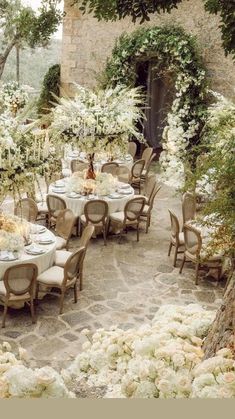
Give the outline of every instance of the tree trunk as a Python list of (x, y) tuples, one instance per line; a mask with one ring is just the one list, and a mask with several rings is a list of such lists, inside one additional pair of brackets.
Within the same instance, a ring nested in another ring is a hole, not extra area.
[(16, 79), (19, 84), (20, 81), (20, 48), (18, 44), (16, 46)]
[(234, 273), (230, 280), (226, 289), (223, 303), (217, 312), (216, 317), (206, 338), (203, 346), (204, 354), (205, 352), (204, 358), (206, 359), (214, 356), (219, 349), (226, 348), (230, 348), (233, 352), (235, 357), (235, 273)]
[(6, 48), (3, 54), (0, 54), (0, 79), (1, 79), (5, 66), (7, 59), (9, 55), (16, 43), (17, 39), (16, 36), (9, 44)]

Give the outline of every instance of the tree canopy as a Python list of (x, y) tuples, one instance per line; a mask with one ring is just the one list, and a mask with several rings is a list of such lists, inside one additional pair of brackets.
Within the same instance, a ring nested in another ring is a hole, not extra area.
[(58, 25), (62, 19), (62, 14), (58, 8), (59, 0), (42, 0), (41, 5), (38, 11), (33, 10), (30, 6), (24, 6), (21, 0), (0, 0), (0, 77), (2, 75), (6, 61), (12, 49), (17, 45), (22, 47), (27, 46), (34, 48), (37, 46), (44, 46), (48, 44), (51, 36), (56, 30)]
[[(130, 16), (134, 23), (139, 20), (140, 23), (150, 20), (150, 15), (154, 13), (167, 12), (169, 13), (173, 9), (178, 7), (183, 0), (104, 0), (74, 0), (74, 3), (78, 3), (82, 12), (85, 13), (94, 13), (94, 16), (99, 20), (112, 21), (125, 18), (125, 17)], [(212, 14), (221, 14), (221, 22), (220, 26), (222, 33), (222, 42), (226, 55), (231, 53), (235, 59), (235, 0), (203, 0), (205, 10)]]

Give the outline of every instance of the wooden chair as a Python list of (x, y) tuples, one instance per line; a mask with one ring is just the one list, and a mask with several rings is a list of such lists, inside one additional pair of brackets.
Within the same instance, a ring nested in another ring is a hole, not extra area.
[[(93, 234), (95, 230), (95, 228), (93, 225), (89, 224), (84, 229), (82, 233), (82, 235), (79, 241), (79, 248), (84, 247), (87, 252), (88, 245)], [(66, 263), (69, 258), (73, 253), (65, 250), (60, 250), (56, 251), (55, 261), (55, 265), (58, 266), (65, 268), (64, 267)], [(82, 269), (80, 276), (80, 290), (84, 289), (83, 288), (83, 271)]]
[(141, 189), (141, 176), (144, 169), (145, 164), (145, 160), (141, 159), (142, 160), (137, 160), (133, 165), (131, 170), (131, 174), (130, 183), (135, 189), (138, 189), (140, 195)]
[(142, 173), (141, 178), (142, 181), (145, 181), (148, 176), (151, 166), (152, 161), (155, 159), (156, 155), (156, 153), (153, 153), (148, 162), (145, 166)]
[(97, 199), (98, 200), (87, 201), (84, 207), (84, 213), (80, 218), (81, 224), (86, 226), (90, 224), (94, 225), (95, 229), (97, 228), (101, 228), (103, 233), (104, 243), (104, 245), (106, 245), (108, 217), (109, 207), (108, 209), (108, 204), (106, 201)]
[(147, 167), (149, 163), (151, 157), (153, 153), (153, 148), (151, 147), (146, 147), (143, 152), (141, 158), (142, 159), (146, 162), (145, 163), (144, 169), (146, 170)]
[(154, 201), (157, 194), (161, 188), (161, 186), (158, 186), (156, 183), (154, 187), (154, 188), (148, 200), (143, 209), (141, 216), (141, 220), (146, 222), (146, 233), (147, 235), (151, 222), (151, 217)]
[(55, 230), (58, 236), (56, 236), (56, 244), (57, 242), (56, 250), (60, 250), (65, 248), (67, 251), (69, 246), (69, 241), (72, 235), (73, 230), (74, 226), (76, 223), (76, 218), (73, 213), (71, 209), (66, 209), (60, 211), (56, 219), (56, 223)]
[(139, 227), (140, 219), (144, 206), (146, 202), (145, 197), (138, 196), (140, 197), (137, 197), (133, 198), (127, 202), (125, 206), (124, 211), (116, 212), (111, 214), (109, 220), (109, 227), (113, 225), (121, 229), (120, 232), (120, 236), (119, 240), (121, 240), (122, 234), (122, 233), (125, 229), (126, 231), (128, 226), (136, 227), (137, 231), (137, 241), (139, 241)]
[(84, 162), (79, 161), (81, 160), (75, 159), (71, 161), (71, 169), (72, 173), (79, 172), (83, 172), (83, 171), (88, 169), (88, 163)]
[(136, 156), (137, 146), (135, 142), (134, 142), (129, 142), (128, 147), (128, 154), (130, 154), (134, 160), (135, 154)]
[(180, 227), (179, 222), (177, 217), (172, 211), (168, 210), (170, 215), (171, 225), (171, 235), (168, 256), (170, 256), (173, 245), (175, 248), (174, 259), (173, 264), (174, 268), (176, 266), (177, 256), (180, 253), (184, 253), (185, 247), (184, 238), (184, 234), (180, 231)]
[(37, 220), (38, 216), (38, 208), (36, 202), (31, 198), (25, 198), (18, 201), (18, 202), (15, 207), (14, 213), (15, 215), (28, 221), (29, 222), (34, 222)]
[(84, 257), (85, 257), (85, 247), (81, 247), (75, 252), (70, 256), (65, 264), (64, 268), (58, 266), (54, 266), (50, 268), (38, 276), (37, 280), (36, 297), (36, 301), (38, 301), (38, 297), (40, 285), (41, 284), (46, 287), (53, 288), (57, 288), (61, 290), (60, 305), (59, 314), (62, 314), (64, 301), (65, 293), (69, 288), (73, 288), (74, 292), (74, 302), (77, 303), (77, 284), (80, 279), (82, 273)]
[(29, 303), (31, 312), (32, 323), (35, 323), (34, 299), (35, 287), (36, 280), (38, 273), (38, 267), (34, 264), (29, 263), (27, 264), (22, 264), (10, 267), (6, 271), (3, 278), (3, 281), (0, 281), (0, 299), (4, 305), (4, 309), (2, 322), (2, 326), (4, 329), (6, 319), (7, 311), (10, 304), (16, 302)]
[(128, 183), (130, 182), (130, 178), (131, 174), (129, 169), (128, 167), (124, 165), (120, 165), (117, 169), (116, 176), (117, 176), (119, 181), (124, 183)]
[(61, 210), (65, 210), (67, 207), (66, 203), (63, 198), (53, 195), (48, 194), (46, 198), (46, 201), (48, 209), (49, 226), (51, 227), (55, 225), (56, 224), (56, 220)]
[(104, 173), (108, 173), (113, 175), (114, 176), (118, 175), (117, 174), (117, 172), (119, 165), (119, 164), (115, 162), (108, 162), (104, 164), (103, 164), (101, 168), (101, 172)]
[(196, 211), (196, 199), (194, 194), (189, 192), (185, 192), (183, 196), (182, 205), (183, 225), (189, 221), (195, 219)]
[(202, 240), (200, 231), (192, 226), (188, 225), (184, 225), (183, 230), (184, 234), (185, 250), (183, 259), (179, 273), (181, 274), (185, 263), (188, 260), (192, 262), (196, 265), (196, 269), (195, 284), (198, 285), (198, 276), (200, 267), (207, 265), (211, 268), (218, 269), (219, 278), (221, 273), (222, 267), (222, 260), (223, 254), (214, 255), (206, 257), (206, 256), (202, 251)]

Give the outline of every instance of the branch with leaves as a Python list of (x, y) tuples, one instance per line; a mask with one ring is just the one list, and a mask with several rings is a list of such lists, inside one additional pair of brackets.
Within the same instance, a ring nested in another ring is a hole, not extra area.
[(62, 20), (63, 15), (58, 7), (60, 0), (42, 0), (41, 5), (38, 11), (34, 11), (31, 7), (24, 6), (21, 0), (0, 0), (0, 78), (2, 76), (6, 62), (10, 53), (15, 46), (21, 47), (28, 46), (33, 49), (37, 46), (46, 46), (50, 40), (52, 34), (56, 31), (59, 24)]

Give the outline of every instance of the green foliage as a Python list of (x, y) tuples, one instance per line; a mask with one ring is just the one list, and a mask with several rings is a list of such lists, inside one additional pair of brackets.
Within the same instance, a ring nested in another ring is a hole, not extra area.
[(51, 35), (55, 32), (58, 25), (61, 21), (63, 15), (58, 9), (59, 0), (42, 0), (41, 6), (37, 12), (30, 7), (24, 6), (21, 0), (0, 0), (0, 31), (1, 35), (0, 40), (0, 78), (4, 70), (5, 64), (12, 49), (17, 46), (22, 48), (28, 46), (31, 48), (35, 48), (37, 46), (46, 46), (50, 39)]
[(56, 64), (49, 68), (49, 69), (45, 76), (43, 81), (43, 85), (40, 97), (38, 103), (38, 113), (49, 113), (52, 106), (53, 96), (52, 94), (56, 95), (58, 98), (60, 94), (60, 64)]
[[(79, 3), (82, 12), (94, 13), (94, 16), (99, 20), (113, 20), (122, 19), (129, 15), (135, 23), (138, 18), (141, 23), (150, 19), (150, 15), (154, 13), (167, 12), (171, 12), (172, 9), (177, 7), (183, 0), (104, 0), (74, 0), (74, 3)], [(234, 0), (203, 0), (205, 8), (209, 13), (214, 14), (220, 13), (222, 21), (221, 27), (223, 44), (226, 54), (231, 53), (234, 55), (235, 51), (235, 4)]]
[(192, 189), (204, 178), (204, 188), (207, 189), (209, 185), (213, 185), (213, 193), (203, 209), (203, 215), (206, 216), (206, 223), (209, 227), (217, 225), (219, 226), (213, 238), (213, 245), (215, 251), (222, 248), (229, 252), (233, 252), (235, 248), (235, 157), (234, 153), (235, 139), (235, 104), (220, 97), (219, 102), (209, 108), (208, 113), (208, 120), (205, 127), (198, 153), (202, 155), (198, 161), (196, 169), (189, 178), (185, 186), (185, 190)]
[(222, 42), (226, 55), (231, 53), (235, 59), (235, 0), (204, 0), (205, 4), (205, 8), (209, 13), (218, 14), (220, 13), (222, 22), (220, 26), (222, 33)]
[(112, 56), (108, 61), (103, 77), (103, 85), (114, 85), (119, 84), (134, 86), (136, 81), (136, 64), (141, 61), (155, 60), (156, 66), (160, 71), (164, 70), (170, 70), (175, 79), (176, 95), (176, 99), (173, 104), (171, 112), (180, 120), (178, 125), (182, 126), (185, 133), (191, 131), (190, 127), (196, 126), (195, 135), (189, 134), (190, 144), (199, 142), (199, 138), (200, 132), (204, 124), (206, 110), (207, 92), (207, 81), (205, 76), (206, 72), (198, 52), (195, 38), (185, 32), (182, 28), (173, 26), (142, 28), (129, 35), (125, 34), (120, 37), (113, 50)]
[(6, 44), (10, 41), (14, 40), (18, 43), (27, 45), (33, 48), (40, 45), (43, 46), (47, 44), (51, 36), (55, 31), (62, 19), (62, 15), (58, 8), (58, 0), (43, 0), (38, 12), (34, 11), (31, 7), (23, 5), (21, 0), (0, 0), (0, 9), (1, 13), (0, 20), (1, 38), (1, 42)]

